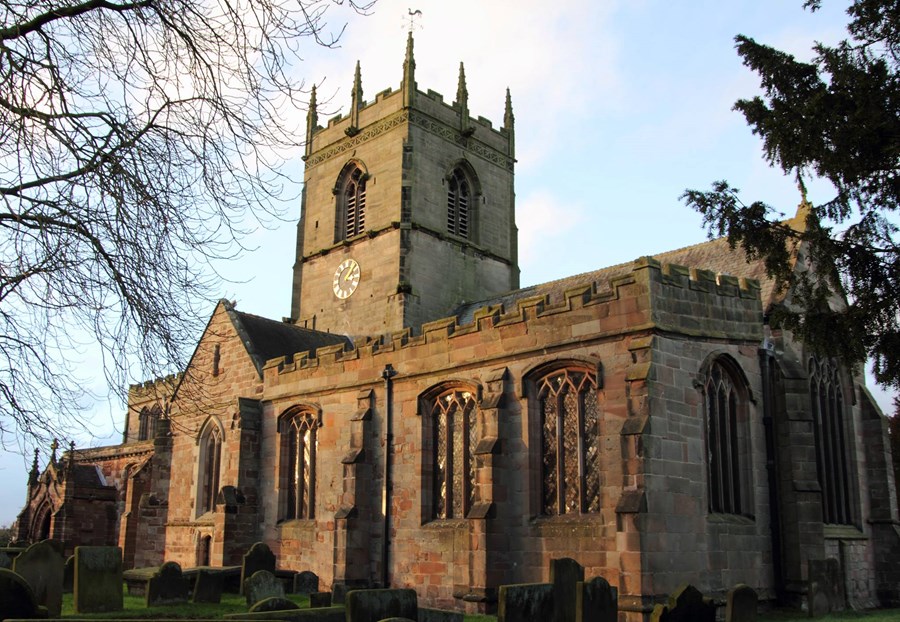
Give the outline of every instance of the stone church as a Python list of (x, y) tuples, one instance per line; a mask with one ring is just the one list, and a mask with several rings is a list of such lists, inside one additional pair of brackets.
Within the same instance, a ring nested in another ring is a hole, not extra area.
[[(428, 606), (490, 612), (502, 584), (547, 581), (549, 559), (569, 556), (619, 589), (621, 611), (636, 621), (683, 581), (714, 595), (743, 582), (770, 599), (800, 603), (811, 581), (831, 572), (851, 605), (900, 604), (900, 534), (886, 420), (866, 389), (861, 371), (817, 356), (767, 321), (770, 310), (789, 299), (766, 278), (763, 266), (719, 239), (536, 286), (519, 288), (514, 186), (515, 130), (509, 93), (501, 126), (469, 113), (463, 68), (454, 102), (417, 86), (411, 34), (398, 90), (384, 90), (365, 102), (357, 66), (349, 114), (319, 124), (314, 91), (308, 112), (303, 199), (293, 271), (291, 318), (279, 321), (243, 313), (226, 300), (218, 303), (184, 373), (131, 388), (122, 445), (64, 452), (40, 470), (36, 459), (16, 533), (24, 540), (58, 537), (70, 551), (77, 544), (119, 544), (127, 567), (154, 566), (171, 559), (185, 567), (233, 565), (254, 541), (268, 542), (282, 568), (314, 571), (323, 585), (413, 587)], [(792, 249), (796, 270), (810, 269), (804, 247)], [(792, 225), (806, 223), (802, 206)]]

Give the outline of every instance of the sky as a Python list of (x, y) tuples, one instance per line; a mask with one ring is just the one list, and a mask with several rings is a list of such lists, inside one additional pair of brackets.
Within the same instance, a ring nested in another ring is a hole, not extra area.
[[(802, 0), (553, 0), (380, 0), (368, 16), (355, 15), (345, 4), (332, 6), (327, 19), (335, 29), (347, 25), (337, 48), (319, 49), (310, 41), (300, 42), (299, 76), (317, 86), (320, 124), (333, 114), (348, 111), (355, 63), (360, 60), (365, 99), (387, 88), (399, 88), (410, 9), (423, 12), (414, 29), (418, 89), (438, 91), (450, 103), (455, 97), (460, 62), (465, 63), (470, 113), (502, 126), (506, 87), (511, 91), (516, 126), (516, 195), (522, 287), (702, 242), (707, 238), (699, 216), (678, 199), (685, 189), (708, 189), (713, 181), (726, 179), (741, 190), (744, 201), (762, 200), (786, 215), (793, 215), (801, 198), (793, 180), (770, 168), (762, 157), (761, 144), (732, 106), (736, 100), (759, 94), (759, 78), (742, 64), (734, 49), (734, 36), (740, 33), (808, 60), (814, 40), (832, 44), (845, 36), (846, 0), (826, 0), (820, 12), (803, 11)], [(290, 314), (291, 279), (299, 201), (284, 203), (285, 220), (257, 230), (244, 243), (253, 250), (218, 268), (223, 277), (222, 296), (236, 301), (239, 310), (277, 319)], [(24, 503), (27, 457), (4, 452), (0, 457), (0, 525), (11, 523)], [(124, 406), (100, 400), (92, 411), (97, 437), (84, 443), (113, 445), (121, 440)], [(809, 199), (814, 203), (830, 199), (828, 184), (811, 182)], [(283, 171), (298, 183), (303, 178), (299, 151)], [(875, 391), (882, 408), (890, 413), (891, 396)], [(99, 372), (94, 393), (107, 395)], [(302, 131), (306, 111), (296, 110), (296, 120)]]

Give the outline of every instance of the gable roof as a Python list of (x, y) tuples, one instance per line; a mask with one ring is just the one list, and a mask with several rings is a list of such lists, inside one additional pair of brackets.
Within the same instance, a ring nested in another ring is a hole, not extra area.
[(290, 360), (295, 354), (305, 352), (315, 353), (317, 348), (334, 345), (351, 345), (351, 340), (345, 336), (313, 330), (247, 313), (237, 311), (231, 303), (225, 300), (221, 301), (256, 368), (261, 377), (265, 362), (282, 356)]

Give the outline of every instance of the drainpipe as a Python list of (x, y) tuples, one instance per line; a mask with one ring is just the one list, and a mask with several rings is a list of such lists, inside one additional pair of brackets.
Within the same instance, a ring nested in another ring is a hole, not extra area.
[(782, 554), (782, 533), (781, 529), (779, 484), (777, 475), (775, 430), (773, 416), (775, 408), (773, 378), (775, 369), (773, 363), (775, 349), (769, 333), (769, 328), (766, 324), (764, 340), (759, 350), (760, 366), (762, 381), (763, 422), (765, 431), (766, 461), (769, 495), (769, 513), (771, 537), (774, 586), (777, 600), (782, 603), (784, 599), (784, 578)]
[(387, 364), (381, 374), (384, 380), (385, 398), (385, 440), (383, 486), (383, 520), (382, 561), (382, 588), (390, 587), (389, 559), (390, 551), (390, 516), (392, 483), (390, 478), (391, 470), (391, 454), (393, 443), (392, 423), (393, 417), (393, 377), (397, 375), (397, 371), (393, 368), (391, 364)]

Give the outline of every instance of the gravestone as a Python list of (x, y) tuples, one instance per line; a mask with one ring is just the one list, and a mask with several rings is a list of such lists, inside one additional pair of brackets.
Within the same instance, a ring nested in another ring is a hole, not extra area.
[(417, 596), (414, 589), (363, 589), (347, 591), (345, 601), (347, 622), (378, 622), (387, 618), (408, 618), (414, 620), (418, 619), (417, 602)]
[(266, 543), (258, 542), (253, 545), (243, 557), (240, 580), (240, 588), (242, 591), (245, 581), (258, 571), (265, 570), (274, 575), (276, 566), (276, 559), (274, 554)]
[(254, 604), (249, 610), (250, 613), (281, 611), (295, 610), (300, 609), (299, 605), (286, 598), (277, 596), (264, 599)]
[(60, 552), (60, 546), (49, 539), (30, 546), (13, 560), (12, 570), (25, 579), (32, 589), (38, 604), (46, 607), (50, 616), (55, 618), (60, 616), (62, 603), (65, 562)]
[(315, 608), (328, 607), (332, 606), (332, 592), (314, 592), (309, 594), (310, 608)]
[(554, 620), (554, 596), (552, 584), (513, 584), (499, 587), (497, 622), (530, 622), (540, 620)]
[(829, 611), (838, 611), (846, 608), (846, 598), (843, 579), (839, 561), (833, 557), (823, 560), (809, 559), (808, 564), (808, 571), (809, 581), (818, 583), (818, 593), (824, 595), (828, 600)]
[(75, 551), (74, 595), (73, 600), (75, 613), (93, 613), (123, 610), (123, 594), (122, 553), (120, 547), (88, 546), (77, 546)]
[(580, 581), (576, 585), (575, 618), (576, 622), (617, 622), (618, 616), (617, 588), (613, 587), (602, 577), (596, 577), (586, 582)]
[(146, 593), (146, 603), (148, 607), (153, 606), (180, 604), (188, 602), (188, 581), (183, 577), (180, 565), (170, 561), (163, 564), (150, 578), (147, 582)]
[(575, 622), (575, 613), (577, 582), (584, 582), (584, 569), (576, 560), (569, 558), (560, 558), (550, 560), (550, 582), (553, 586), (553, 595), (555, 614), (554, 621), (559, 622)]
[(465, 618), (464, 614), (460, 612), (419, 607), (418, 610), (418, 622), (464, 622)]
[(716, 605), (708, 599), (704, 598), (701, 592), (689, 584), (684, 584), (675, 590), (669, 597), (667, 605), (656, 604), (650, 618), (651, 622), (716, 622)]
[(336, 605), (345, 603), (345, 597), (349, 590), (346, 583), (334, 583), (332, 586), (332, 604)]
[(807, 600), (807, 610), (810, 618), (815, 618), (824, 616), (831, 612), (830, 602), (827, 594), (822, 591), (817, 581), (810, 581), (808, 585)]
[(66, 560), (64, 570), (63, 593), (73, 593), (74, 577), (74, 555), (70, 555)]
[(284, 598), (284, 587), (282, 582), (276, 578), (274, 574), (266, 570), (259, 570), (244, 582), (243, 586), (243, 592), (246, 598), (247, 605), (251, 606), (263, 600), (273, 597)]
[(0, 570), (0, 620), (16, 618), (20, 619), (48, 617), (48, 613), (45, 607), (39, 606), (36, 601), (34, 593), (24, 578), (11, 570), (5, 568)]
[(303, 571), (296, 574), (294, 578), (293, 592), (299, 594), (304, 594), (308, 595), (320, 591), (318, 590), (319, 582), (319, 577), (314, 572), (308, 571)]
[(4, 551), (0, 551), (0, 568), (11, 569), (12, 565), (12, 560), (8, 554)]
[(201, 569), (197, 573), (192, 595), (192, 602), (197, 603), (212, 603), (217, 604), (221, 602), (221, 598), (224, 587), (224, 577), (222, 573)]
[(727, 592), (725, 616), (725, 622), (755, 622), (757, 618), (758, 600), (758, 596), (755, 590), (744, 584), (739, 584)]

